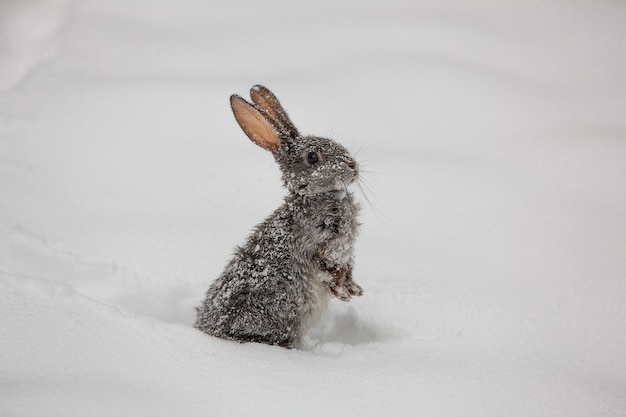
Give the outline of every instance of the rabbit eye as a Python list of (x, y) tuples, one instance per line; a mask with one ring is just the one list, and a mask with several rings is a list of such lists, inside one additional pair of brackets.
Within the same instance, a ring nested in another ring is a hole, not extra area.
[(320, 157), (318, 153), (312, 151), (307, 154), (307, 162), (312, 165), (312, 164), (316, 164), (320, 159)]

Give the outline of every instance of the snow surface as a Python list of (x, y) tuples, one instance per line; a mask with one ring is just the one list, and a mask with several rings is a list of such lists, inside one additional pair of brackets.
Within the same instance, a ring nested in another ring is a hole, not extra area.
[[(3, 0), (0, 9), (0, 416), (338, 415), (511, 416), (626, 416), (626, 3), (618, 1), (576, 2), (335, 1), (297, 2), (121, 0)], [(356, 279), (367, 293), (348, 304), (336, 301), (300, 351), (254, 344), (242, 345), (212, 338), (193, 329), (194, 308), (249, 230), (280, 204), (284, 192), (271, 157), (249, 143), (229, 112), (229, 94), (244, 94), (257, 82), (274, 90), (302, 132), (329, 135), (355, 150), (366, 169), (363, 227), (357, 247)]]

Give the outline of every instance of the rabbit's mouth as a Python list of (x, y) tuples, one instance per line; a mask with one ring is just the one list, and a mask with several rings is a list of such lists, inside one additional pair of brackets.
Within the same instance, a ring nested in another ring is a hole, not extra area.
[(342, 187), (343, 189), (348, 188), (346, 187), (350, 185), (359, 179), (359, 171), (358, 166), (355, 161), (351, 159), (348, 163), (349, 169), (346, 173), (347, 173), (347, 180), (343, 179), (337, 181), (342, 183)]

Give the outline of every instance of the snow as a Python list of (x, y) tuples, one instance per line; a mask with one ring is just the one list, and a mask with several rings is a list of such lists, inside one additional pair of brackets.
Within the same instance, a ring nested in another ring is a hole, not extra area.
[[(0, 6), (0, 415), (13, 416), (259, 415), (626, 416), (626, 93), (625, 6), (619, 2), (479, 2), (429, 1), (255, 2), (51, 0), (8, 1)], [(273, 89), (303, 133), (328, 135), (355, 151), (364, 172), (363, 225), (356, 250), (355, 280), (364, 287), (365, 295), (348, 303), (334, 302), (301, 351), (219, 340), (192, 329), (196, 307), (233, 252), (252, 229), (279, 205), (284, 194), (272, 156), (252, 145), (238, 127), (227, 102), (231, 93), (244, 94), (257, 82)]]

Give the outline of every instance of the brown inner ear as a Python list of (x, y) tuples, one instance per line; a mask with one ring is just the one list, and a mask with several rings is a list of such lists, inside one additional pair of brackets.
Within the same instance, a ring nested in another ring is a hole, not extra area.
[(231, 105), (235, 118), (246, 135), (255, 143), (259, 146), (274, 153), (278, 152), (279, 144), (279, 137), (274, 127), (260, 111), (239, 96), (233, 95), (231, 98)]

